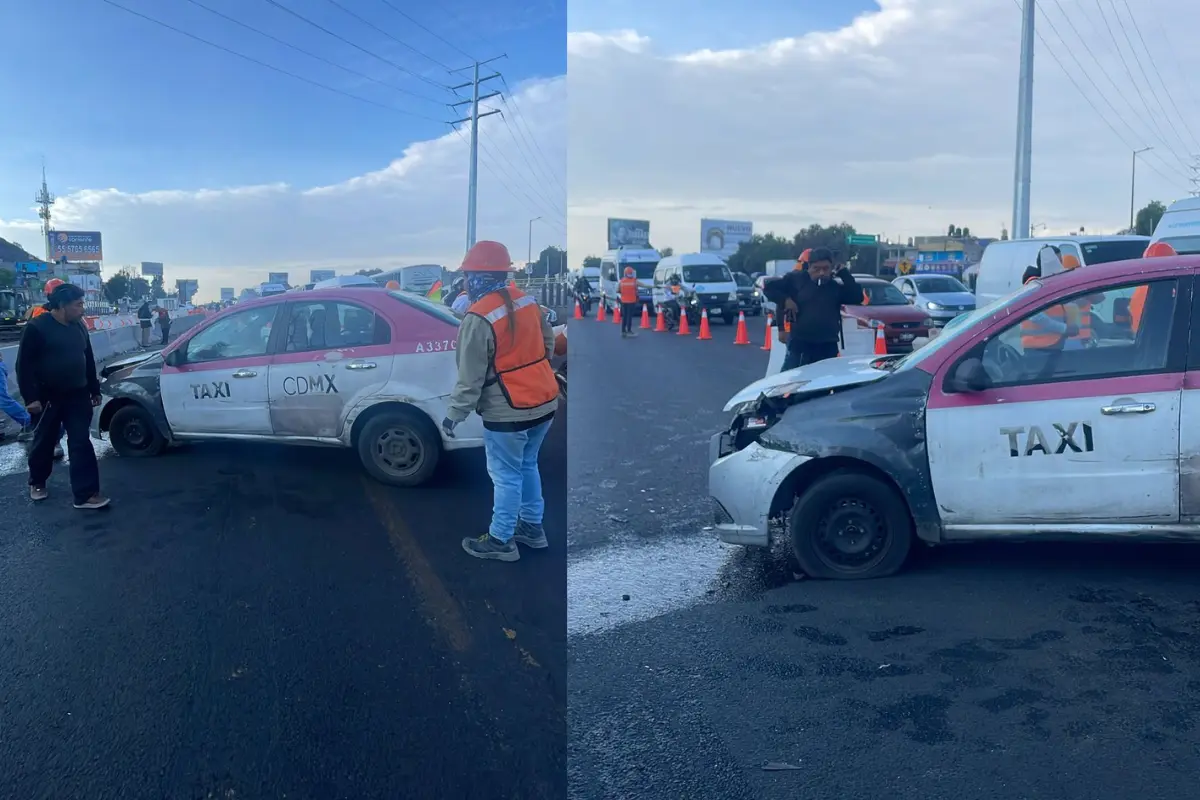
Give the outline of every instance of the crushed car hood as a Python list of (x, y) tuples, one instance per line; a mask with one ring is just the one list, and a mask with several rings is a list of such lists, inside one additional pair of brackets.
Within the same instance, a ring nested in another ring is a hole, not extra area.
[(111, 361), (102, 368), (100, 377), (106, 377), (124, 369), (141, 364), (155, 357), (160, 355), (160, 351), (154, 351), (150, 352), (140, 352), (133, 355)]
[(732, 397), (724, 407), (724, 412), (729, 412), (739, 405), (756, 399), (767, 390), (790, 383), (805, 382), (797, 391), (805, 393), (818, 392), (868, 383), (879, 380), (889, 375), (888, 371), (878, 369), (873, 366), (883, 360), (880, 356), (873, 356), (829, 359), (758, 380), (743, 389)]

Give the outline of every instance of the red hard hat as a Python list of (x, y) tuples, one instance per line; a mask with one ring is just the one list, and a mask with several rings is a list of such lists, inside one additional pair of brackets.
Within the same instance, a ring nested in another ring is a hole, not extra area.
[(506, 247), (499, 242), (484, 240), (473, 245), (466, 255), (460, 269), (466, 272), (509, 272), (512, 267), (512, 259)]
[(807, 248), (801, 253), (797, 260), (796, 269), (803, 269), (807, 266), (811, 253), (811, 248)]
[(64, 280), (53, 278), (46, 282), (44, 289), (45, 294), (49, 296), (55, 289), (64, 284)]
[(634, 277), (635, 273), (634, 269), (631, 267), (626, 267), (624, 270), (624, 277), (629, 278)]
[(1177, 256), (1178, 254), (1173, 247), (1165, 242), (1159, 241), (1151, 244), (1145, 251), (1143, 256), (1144, 258)]
[(401, 287), (398, 281), (394, 280), (390, 280), (385, 283), (385, 288), (389, 290), (399, 290)]

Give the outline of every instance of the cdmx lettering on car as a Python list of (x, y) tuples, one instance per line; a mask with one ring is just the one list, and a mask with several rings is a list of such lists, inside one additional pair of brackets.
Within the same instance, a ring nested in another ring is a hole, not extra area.
[(335, 382), (335, 376), (331, 374), (321, 374), (314, 376), (291, 376), (284, 378), (282, 386), (285, 394), (291, 396), (314, 394), (340, 394)]
[[(999, 429), (999, 435), (1007, 437), (1010, 457), (1014, 458), (1031, 455), (1037, 451), (1045, 455), (1059, 455), (1069, 451), (1075, 453), (1094, 452), (1093, 429), (1090, 423), (1082, 422), (1071, 422), (1065, 424), (1053, 423), (1052, 427), (1059, 437), (1056, 448), (1052, 450), (1045, 433), (1038, 426), (1020, 427), (1008, 427)], [(1076, 439), (1076, 433), (1080, 428), (1082, 435), (1082, 447)], [(1024, 447), (1021, 447), (1020, 437), (1024, 436)]]
[(227, 399), (231, 398), (230, 384), (221, 380), (202, 384), (193, 384), (189, 386), (193, 393), (194, 399), (218, 399), (223, 398)]

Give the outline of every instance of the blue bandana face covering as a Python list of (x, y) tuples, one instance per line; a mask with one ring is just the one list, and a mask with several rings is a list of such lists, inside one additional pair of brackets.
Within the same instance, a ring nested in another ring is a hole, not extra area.
[(473, 272), (466, 275), (466, 289), (469, 300), (473, 303), (490, 293), (503, 288), (507, 285), (508, 279), (507, 273), (501, 272)]

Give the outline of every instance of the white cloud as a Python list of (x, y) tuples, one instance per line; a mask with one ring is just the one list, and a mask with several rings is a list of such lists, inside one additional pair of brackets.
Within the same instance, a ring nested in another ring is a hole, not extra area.
[[(569, 33), (569, 250), (577, 256), (604, 250), (605, 217), (650, 218), (653, 243), (685, 251), (698, 248), (700, 217), (753, 220), (757, 231), (790, 234), (813, 223), (851, 222), (861, 230), (895, 237), (939, 233), (952, 223), (995, 236), (1011, 217), (1020, 14), (1014, 0), (879, 0), (879, 7), (838, 30), (795, 33), (745, 50), (673, 52), (669, 41), (651, 41), (634, 30)], [(1186, 194), (1188, 170), (1154, 131), (1156, 126), (1183, 160), (1200, 151), (1200, 100), (1180, 75), (1197, 75), (1200, 57), (1181, 32), (1200, 22), (1200, 7), (1189, 0), (1149, 0), (1133, 4), (1139, 29), (1124, 24), (1179, 135), (1158, 114), (1147, 114), (1094, 3), (1065, 0), (1060, 4), (1039, 4), (1059, 31), (1057, 35), (1039, 12), (1038, 29), (1070, 72), (1127, 142), (1123, 143), (1080, 95), (1040, 41), (1036, 53), (1032, 222), (1052, 231), (1115, 231), (1128, 223), (1131, 147), (1157, 146), (1139, 165), (1137, 205), (1156, 199), (1168, 202)], [(1109, 21), (1139, 86), (1145, 83), (1106, 3)], [(1157, 80), (1160, 73), (1183, 116), (1178, 115)], [(1139, 32), (1154, 53), (1153, 60), (1140, 50)], [(1169, 40), (1158, 20), (1169, 21)], [(1115, 90), (1100, 65), (1121, 87)]]
[[(397, 159), (365, 175), (351, 176), (331, 186), (302, 187), (280, 184), (220, 188), (170, 189), (133, 193), (117, 188), (82, 189), (60, 196), (53, 210), (59, 230), (100, 230), (103, 234), (107, 270), (145, 260), (165, 262), (168, 282), (185, 277), (198, 279), (203, 299), (215, 299), (221, 286), (247, 287), (265, 280), (268, 271), (288, 271), (293, 282), (305, 281), (311, 268), (355, 269), (421, 263), (459, 264), (464, 253), (467, 195), (468, 153), (466, 132), (408, 145)], [(516, 97), (504, 109), (509, 125), (498, 115), (481, 120), (477, 236), (506, 242), (517, 262), (525, 259), (529, 219), (540, 216), (558, 225), (534, 224), (534, 248), (564, 244), (566, 198), (560, 184), (566, 175), (566, 78), (562, 77), (515, 86)], [(0, 237), (19, 242), (41, 256), (36, 215), (31, 208), (25, 219), (0, 220)], [(521, 122), (512, 119), (514, 105)]]

